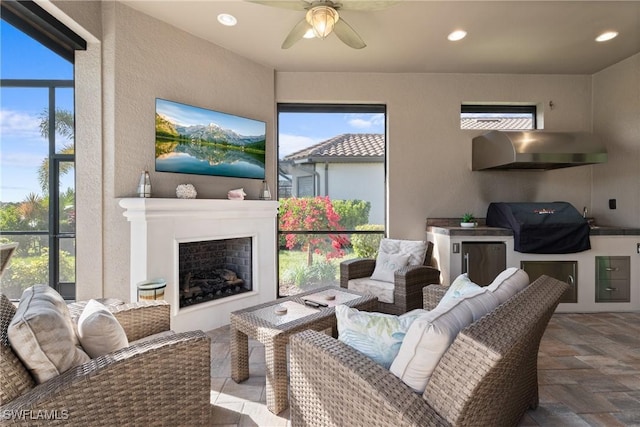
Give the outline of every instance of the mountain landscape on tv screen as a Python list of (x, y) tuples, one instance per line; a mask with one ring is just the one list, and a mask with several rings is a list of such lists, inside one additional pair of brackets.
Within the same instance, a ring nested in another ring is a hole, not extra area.
[[(242, 135), (237, 131), (213, 122), (207, 124), (183, 125), (156, 111), (155, 123), (156, 129), (156, 171), (264, 179), (265, 167), (266, 130), (262, 135)], [(209, 112), (213, 116), (220, 113), (202, 109), (200, 111)], [(255, 121), (234, 116), (235, 120)], [(184, 108), (192, 109), (196, 107), (184, 106)], [(181, 104), (169, 103), (173, 106)]]

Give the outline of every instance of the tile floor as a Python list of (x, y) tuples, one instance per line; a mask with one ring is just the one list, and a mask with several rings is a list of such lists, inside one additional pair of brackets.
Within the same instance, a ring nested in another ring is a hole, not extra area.
[[(640, 313), (595, 313), (591, 314), (554, 314), (542, 341), (539, 356), (540, 405), (535, 411), (529, 410), (520, 421), (520, 427), (538, 426), (561, 427), (584, 426), (640, 426)], [(212, 339), (211, 374), (211, 401), (214, 406), (211, 425), (222, 426), (265, 426), (270, 427), (289, 426), (289, 409), (276, 416), (269, 412), (265, 404), (265, 380), (264, 349), (260, 343), (250, 340), (250, 379), (238, 385), (230, 377), (229, 326), (207, 332)]]

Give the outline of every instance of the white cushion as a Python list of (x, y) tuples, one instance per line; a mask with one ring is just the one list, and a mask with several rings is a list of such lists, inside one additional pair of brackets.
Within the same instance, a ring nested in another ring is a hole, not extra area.
[(409, 258), (409, 254), (391, 254), (379, 252), (376, 259), (375, 268), (371, 278), (375, 280), (387, 282), (394, 282), (394, 272), (406, 266)]
[(347, 288), (370, 295), (376, 296), (380, 302), (394, 304), (394, 289), (395, 287), (393, 283), (374, 280), (370, 277), (366, 277), (362, 278), (352, 279), (348, 281)]
[(89, 361), (89, 357), (80, 347), (66, 302), (55, 290), (48, 286), (40, 284), (32, 286), (23, 292), (15, 315), (8, 328), (8, 338), (11, 346), (35, 379), (37, 383), (42, 383), (64, 372), (73, 367)]
[(501, 303), (502, 303), (529, 285), (529, 275), (523, 270), (518, 268), (512, 267), (501, 272), (487, 288), (496, 296)]
[(459, 298), (466, 294), (478, 291), (482, 288), (475, 283), (470, 280), (467, 273), (462, 273), (464, 274), (459, 275), (448, 288), (445, 294), (440, 301), (439, 304), (446, 304), (450, 300)]
[(104, 305), (93, 299), (88, 302), (78, 320), (77, 330), (80, 343), (85, 351), (92, 359), (102, 355), (110, 353), (129, 346), (128, 340), (125, 331), (112, 313)]
[(472, 293), (467, 294), (461, 297), (461, 303), (467, 306), (473, 315), (473, 323), (497, 307), (500, 303), (499, 299), (491, 291), (486, 288), (480, 288), (480, 289)]
[(360, 311), (345, 305), (338, 305), (335, 310), (337, 321), (338, 339), (367, 356), (377, 363), (388, 369), (398, 352), (407, 330), (413, 321), (422, 314), (426, 313), (426, 310), (417, 309), (399, 316), (381, 313)]
[(413, 322), (408, 330), (398, 353), (389, 370), (417, 393), (423, 393), (432, 374), (440, 359), (461, 330), (473, 322), (473, 315), (467, 305), (461, 304), (462, 300), (458, 299), (437, 307), (433, 310), (419, 317)]
[(425, 256), (427, 249), (427, 242), (423, 241), (404, 240), (383, 238), (380, 243), (378, 253), (397, 254), (405, 254), (410, 256), (406, 265), (423, 265)]

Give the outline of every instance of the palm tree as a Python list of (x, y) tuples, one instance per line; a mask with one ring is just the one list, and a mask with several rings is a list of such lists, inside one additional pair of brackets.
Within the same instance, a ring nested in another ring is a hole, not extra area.
[(42, 197), (32, 192), (27, 195), (24, 201), (20, 203), (17, 209), (21, 222), (25, 223), (31, 230), (36, 230), (44, 223), (47, 216), (47, 208)]
[[(55, 133), (69, 140), (58, 152), (60, 154), (74, 154), (75, 150), (74, 139), (74, 116), (72, 112), (64, 109), (55, 109), (54, 118)], [(42, 162), (38, 170), (38, 180), (43, 192), (47, 194), (49, 183), (49, 159), (47, 156)], [(49, 110), (45, 109), (40, 115), (40, 121), (39, 126), (41, 135), (48, 140), (49, 138)], [(59, 174), (61, 176), (67, 173), (74, 168), (74, 164), (70, 162), (61, 162)]]

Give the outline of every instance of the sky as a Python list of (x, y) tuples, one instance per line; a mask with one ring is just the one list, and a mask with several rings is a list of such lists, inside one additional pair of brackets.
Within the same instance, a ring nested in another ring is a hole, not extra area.
[[(47, 142), (40, 134), (38, 126), (41, 114), (48, 105), (47, 89), (0, 88), (0, 202), (21, 202), (30, 193), (42, 194), (37, 178), (37, 171), (48, 152)], [(341, 113), (280, 113), (278, 119), (278, 152), (279, 158), (344, 133), (385, 133), (384, 114)], [(26, 79), (73, 79), (73, 65), (4, 21), (0, 20), (0, 78), (5, 79), (17, 78)], [(212, 113), (216, 119), (222, 118), (226, 123), (220, 123), (244, 135), (260, 135), (263, 122)], [(203, 115), (203, 110), (183, 105), (173, 109), (165, 102), (165, 114), (186, 125), (191, 124), (187, 116), (181, 114), (188, 110), (195, 115), (197, 124), (208, 123), (210, 119), (209, 113)], [(56, 94), (56, 106), (73, 112), (73, 89), (57, 89)], [(63, 190), (73, 185), (73, 173), (60, 178)], [(184, 100), (171, 100), (178, 102), (189, 103)]]
[[(48, 90), (44, 88), (0, 88), (0, 202), (20, 202), (30, 193), (43, 194), (37, 179), (38, 169), (48, 154), (48, 143), (41, 135), (39, 130), (40, 116), (48, 104)], [(73, 79), (73, 65), (0, 19), (0, 78), (5, 79)], [(73, 88), (63, 88), (56, 90), (56, 106), (73, 112)], [(61, 188), (73, 187), (73, 173), (62, 177)], [(69, 141), (57, 139), (62, 143)]]

